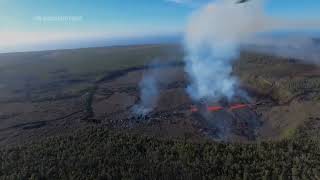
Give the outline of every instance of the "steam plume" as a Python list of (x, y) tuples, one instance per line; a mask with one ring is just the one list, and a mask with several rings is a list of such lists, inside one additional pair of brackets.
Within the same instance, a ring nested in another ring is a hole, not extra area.
[(248, 38), (256, 33), (264, 30), (267, 25), (267, 21), (263, 13), (262, 4), (261, 0), (254, 3), (240, 4), (242, 5), (236, 4), (231, 0), (219, 0), (221, 1), (209, 4), (192, 15), (188, 24), (185, 36), (185, 46), (187, 54), (185, 59), (186, 63), (186, 70), (192, 81), (187, 90), (191, 97), (195, 100), (206, 99), (217, 100), (223, 97), (232, 98), (234, 95), (234, 89), (237, 85), (237, 79), (231, 75), (232, 71), (232, 62), (239, 56), (239, 47), (242, 40)]
[[(303, 21), (296, 21), (267, 17), (264, 11), (264, 0), (251, 1), (247, 3), (239, 4), (235, 4), (235, 0), (218, 0), (208, 4), (192, 15), (187, 26), (185, 36), (185, 47), (187, 55), (185, 59), (186, 63), (186, 71), (189, 75), (191, 79), (191, 84), (188, 88), (188, 92), (194, 100), (199, 100), (203, 98), (215, 100), (225, 97), (230, 98), (234, 95), (234, 90), (237, 85), (237, 79), (231, 75), (232, 71), (232, 63), (239, 55), (239, 48), (240, 44), (247, 44), (249, 39), (252, 41), (258, 33), (270, 32), (276, 30), (287, 30), (292, 29), (297, 30), (320, 29), (320, 22), (307, 20)], [(303, 46), (299, 46), (295, 41), (296, 48), (287, 44), (277, 45), (275, 49), (265, 49), (263, 50), (273, 52), (277, 55), (288, 57), (293, 56), (300, 58), (309, 58), (309, 62), (313, 62), (318, 61), (319, 56), (314, 54), (320, 49), (317, 47), (312, 47), (312, 56), (302, 52), (300, 47), (304, 47), (310, 50), (311, 45), (304, 42)], [(273, 44), (278, 44), (275, 42), (269, 41)]]
[(153, 110), (157, 103), (159, 94), (159, 80), (157, 76), (158, 73), (156, 68), (151, 67), (143, 76), (143, 78), (139, 84), (140, 90), (140, 100), (139, 104), (135, 105), (132, 110), (135, 115), (140, 116), (145, 116)]

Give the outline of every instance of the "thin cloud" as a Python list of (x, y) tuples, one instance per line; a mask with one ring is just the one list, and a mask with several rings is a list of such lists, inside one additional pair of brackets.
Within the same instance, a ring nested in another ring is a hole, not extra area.
[(177, 4), (182, 5), (184, 5), (196, 8), (205, 4), (211, 1), (209, 0), (164, 0), (165, 2)]
[(164, 0), (167, 2), (175, 3), (180, 4), (190, 3), (192, 0)]

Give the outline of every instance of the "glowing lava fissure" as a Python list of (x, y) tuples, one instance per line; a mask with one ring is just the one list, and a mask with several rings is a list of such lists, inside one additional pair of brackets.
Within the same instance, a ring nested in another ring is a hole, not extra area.
[[(227, 110), (231, 111), (243, 109), (250, 108), (251, 106), (251, 104), (236, 104), (232, 105), (227, 108), (220, 106), (207, 106), (206, 109), (207, 111), (212, 112), (216, 112), (227, 109)], [(194, 112), (199, 112), (199, 109), (197, 107), (193, 106), (191, 108), (191, 112), (196, 113)]]

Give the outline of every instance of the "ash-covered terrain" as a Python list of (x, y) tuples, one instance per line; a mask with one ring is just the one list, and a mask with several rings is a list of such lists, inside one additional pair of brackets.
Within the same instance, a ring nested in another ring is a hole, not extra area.
[[(233, 74), (239, 77), (241, 84), (236, 90), (236, 95), (231, 99), (222, 99), (215, 101), (194, 102), (186, 91), (190, 79), (184, 68), (185, 64), (182, 60), (183, 52), (179, 46), (169, 45), (150, 45), (148, 46), (138, 46), (99, 48), (71, 50), (5, 54), (0, 55), (1, 63), (1, 70), (0, 125), (0, 141), (2, 145), (18, 144), (58, 135), (63, 135), (71, 133), (75, 130), (95, 126), (119, 131), (145, 135), (154, 137), (176, 139), (189, 139), (193, 141), (212, 140), (231, 142), (250, 142), (264, 140), (289, 138), (308, 123), (308, 128), (306, 132), (311, 133), (318, 128), (320, 115), (318, 111), (319, 107), (320, 70), (317, 65), (303, 63), (297, 59), (281, 58), (269, 55), (250, 52), (242, 52), (240, 59), (233, 64)], [(143, 98), (141, 94), (143, 88), (140, 82), (151, 74), (156, 79), (157, 93), (152, 94), (151, 89), (147, 87), (144, 91), (151, 94)], [(145, 113), (137, 113), (137, 106), (146, 101), (150, 101), (148, 109)]]

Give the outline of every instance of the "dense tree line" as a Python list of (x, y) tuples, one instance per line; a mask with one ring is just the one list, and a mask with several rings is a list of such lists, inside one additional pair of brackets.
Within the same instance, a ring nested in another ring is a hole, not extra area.
[(301, 137), (290, 140), (285, 140), (277, 142), (265, 142), (250, 144), (237, 144), (210, 142), (195, 143), (182, 140), (162, 140), (145, 136), (115, 133), (102, 128), (91, 128), (86, 130), (82, 130), (67, 136), (49, 138), (43, 141), (17, 147), (3, 148), (0, 152), (0, 179), (7, 179), (184, 179), (289, 179), (320, 179), (320, 149), (317, 141)]

